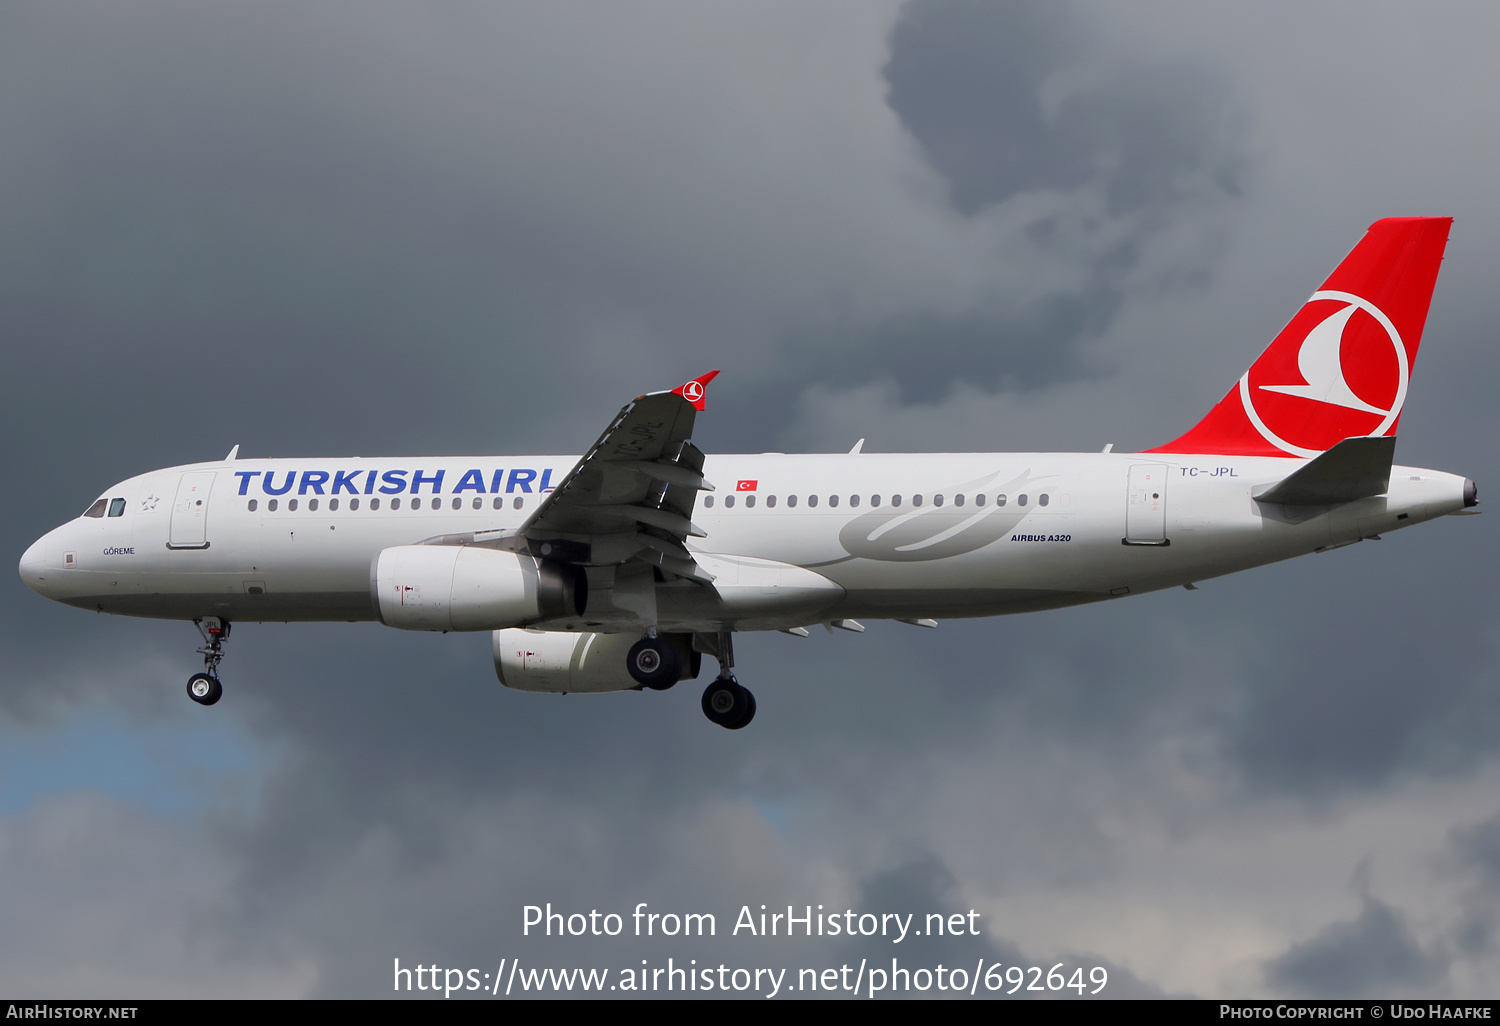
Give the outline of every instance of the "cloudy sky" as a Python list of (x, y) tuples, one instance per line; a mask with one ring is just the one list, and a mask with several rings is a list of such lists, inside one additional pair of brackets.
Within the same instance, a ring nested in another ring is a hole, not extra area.
[[(1144, 448), (1177, 436), (1215, 402), (1375, 218), (1418, 214), (1456, 217), (1404, 418), (1398, 461), (1500, 481), (1496, 290), (1500, 11), (1473, 4), (1061, 2), (206, 4), (9, 3), (0, 12), (0, 418), (9, 487), (0, 529), (13, 556), (124, 476), (219, 456), (579, 453), (628, 397), (722, 367), (695, 439), (706, 451), (889, 451)], [(823, 969), (852, 961), (1107, 967), (1111, 995), (1493, 996), (1500, 955), (1500, 634), (1488, 518), (1467, 518), (1131, 602), (921, 629), (875, 622), (864, 635), (743, 637), (736, 660), (760, 707), (752, 728), (731, 734), (705, 723), (692, 683), (669, 692), (560, 697), (509, 693), (494, 681), (486, 636), (415, 636), (372, 625), (242, 625), (225, 664), (226, 700), (205, 711), (182, 694), (198, 639), (190, 624), (96, 617), (40, 599), (12, 575), (0, 601), (0, 993), (63, 996), (388, 996), (394, 962), (461, 968), (699, 964)], [(980, 914), (980, 937), (890, 941), (724, 937), (741, 905)], [(721, 936), (700, 941), (522, 937), (524, 905), (716, 913)]]

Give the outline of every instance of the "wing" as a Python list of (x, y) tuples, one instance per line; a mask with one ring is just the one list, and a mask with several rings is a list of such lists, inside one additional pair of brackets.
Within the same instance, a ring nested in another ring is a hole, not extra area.
[(674, 390), (643, 395), (624, 407), (592, 447), (517, 532), (535, 555), (581, 565), (616, 565), (637, 560), (657, 567), (666, 573), (707, 583), (714, 578), (699, 567), (684, 544), (687, 538), (706, 536), (691, 520), (698, 491), (714, 489), (702, 476), (704, 454), (689, 441), (697, 412), (704, 408), (704, 387), (718, 372), (712, 371)]

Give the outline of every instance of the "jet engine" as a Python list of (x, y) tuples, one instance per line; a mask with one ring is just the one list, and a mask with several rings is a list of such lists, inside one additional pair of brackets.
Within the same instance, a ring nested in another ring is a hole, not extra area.
[(463, 631), (491, 630), (581, 614), (586, 596), (586, 585), (580, 586), (577, 572), (513, 552), (473, 546), (414, 545), (386, 548), (377, 555), (371, 565), (371, 586), (379, 619), (385, 625), (406, 630)]
[[(641, 688), (626, 670), (627, 653), (640, 638), (637, 634), (610, 634), (553, 632), (523, 629), (504, 629), (493, 632), (492, 645), (497, 676), (504, 686), (521, 691), (557, 693), (597, 693)], [(660, 638), (678, 651), (682, 679), (696, 678), (700, 670), (702, 654), (692, 649), (690, 634), (661, 634)]]

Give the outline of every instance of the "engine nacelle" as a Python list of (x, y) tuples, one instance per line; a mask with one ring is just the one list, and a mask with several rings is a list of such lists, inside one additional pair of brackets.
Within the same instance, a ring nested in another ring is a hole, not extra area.
[(474, 546), (413, 545), (384, 548), (371, 563), (371, 587), (380, 621), (388, 626), (407, 630), (458, 631), (492, 630), (582, 613), (583, 589), (575, 587), (575, 574), (524, 554)]
[[(522, 629), (506, 629), (493, 632), (492, 644), (496, 673), (501, 683), (514, 690), (554, 693), (599, 693), (641, 688), (626, 670), (626, 657), (630, 649), (641, 637), (637, 634), (611, 634), (552, 632)], [(689, 634), (663, 634), (659, 636), (677, 651), (682, 669), (680, 679), (697, 678), (701, 665), (701, 653), (693, 651)]]

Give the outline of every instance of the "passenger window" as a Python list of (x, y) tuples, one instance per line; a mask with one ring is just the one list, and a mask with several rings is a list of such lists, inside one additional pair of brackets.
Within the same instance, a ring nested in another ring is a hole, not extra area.
[(912, 497), (912, 502), (913, 506), (918, 507), (922, 506), (923, 500), (921, 494), (917, 494)]
[(877, 494), (871, 496), (870, 503), (871, 507), (879, 507), (881, 503), (881, 496)]
[(985, 495), (981, 493), (975, 496), (975, 505), (982, 507), (985, 505)]
[(787, 503), (788, 507), (796, 507), (798, 503), (798, 497), (795, 495), (791, 495), (787, 497)]
[(299, 504), (298, 500), (294, 498), (288, 501), (288, 510), (293, 511), (297, 510)]
[(351, 499), (349, 504), (351, 510), (357, 511), (360, 506), (360, 499), (356, 497)]
[(1018, 495), (1017, 500), (1018, 505), (1023, 506), (1027, 505), (1028, 497), (1025, 493)]
[(708, 495), (704, 497), (703, 503), (705, 508), (712, 508), (715, 504), (715, 497), (711, 495)]
[(752, 494), (747, 496), (746, 495), (745, 504), (747, 508), (753, 508), (756, 503), (756, 496)]
[(955, 495), (954, 502), (955, 506), (962, 507), (965, 503), (965, 497), (962, 493)]
[(97, 518), (102, 518), (105, 514), (107, 503), (107, 499), (101, 498), (92, 504), (83, 515), (84, 517)]
[(902, 497), (898, 494), (891, 497), (891, 505), (894, 507), (900, 507), (902, 503)]
[(733, 495), (727, 495), (724, 500), (724, 505), (726, 508), (730, 508), (734, 507), (737, 498)]
[(248, 501), (248, 511), (255, 512), (258, 507), (258, 500), (253, 498)]
[(839, 503), (839, 496), (835, 494), (829, 496), (828, 503), (830, 507), (837, 507)]
[(851, 495), (849, 501), (850, 507), (858, 507), (860, 503), (860, 496), (856, 495)]
[(818, 496), (814, 494), (815, 495), (809, 495), (807, 499), (807, 505), (810, 507), (816, 507), (818, 504)]
[(492, 505), (494, 510), (499, 510), (503, 508), (503, 499), (498, 496), (493, 499)]
[(472, 508), (479, 511), (482, 507), (482, 499), (478, 497), (475, 497), (472, 502)]
[(1005, 494), (999, 494), (996, 498), (996, 505), (1003, 508), (1007, 503), (1007, 498)]
[(401, 499), (399, 497), (391, 499), (390, 508), (393, 510), (399, 510), (401, 507)]
[(319, 500), (316, 498), (314, 498), (309, 500), (309, 511), (316, 511), (319, 506)]
[(329, 507), (331, 511), (337, 511), (340, 506), (340, 500), (336, 497), (330, 499)]
[(524, 496), (517, 496), (513, 501), (513, 509), (519, 510), (523, 508), (524, 502)]
[(126, 504), (126, 500), (121, 497), (111, 499), (108, 514), (109, 517), (118, 517), (124, 515)]
[(453, 510), (458, 510), (461, 508), (461, 504), (462, 500), (458, 497), (454, 497), (451, 502), (451, 506)]
[(934, 495), (934, 505), (938, 507), (943, 506), (944, 502), (944, 497), (942, 494)]
[(370, 508), (372, 511), (381, 509), (381, 500), (377, 497), (371, 499)]
[(1038, 498), (1039, 505), (1044, 507), (1048, 505), (1050, 500), (1048, 493), (1041, 493)]
[(275, 512), (278, 508), (278, 500), (274, 498), (268, 501), (268, 510)]
[(766, 498), (766, 504), (768, 508), (774, 508), (777, 503), (777, 497), (774, 495), (768, 495)]

